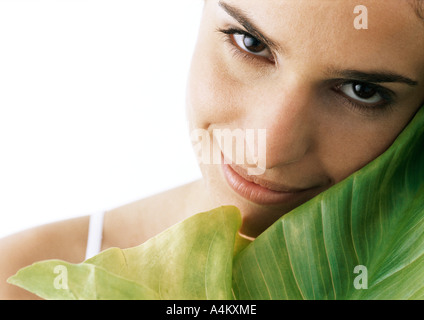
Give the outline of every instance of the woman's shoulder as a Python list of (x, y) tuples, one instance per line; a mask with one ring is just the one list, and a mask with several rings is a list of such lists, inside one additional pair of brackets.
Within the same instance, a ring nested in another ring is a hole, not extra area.
[(88, 225), (89, 217), (79, 217), (76, 218), (57, 222), (29, 229), (9, 236), (0, 240), (0, 254), (1, 258), (0, 269), (0, 299), (33, 299), (37, 297), (19, 288), (6, 283), (7, 278), (16, 273), (19, 269), (38, 261), (50, 259), (59, 259), (74, 263), (78, 263), (84, 261), (85, 251), (85, 247), (87, 240)]
[[(201, 182), (197, 181), (127, 204), (105, 212), (103, 224), (101, 251), (111, 247), (126, 248), (138, 245), (191, 215), (208, 209), (207, 198), (203, 195)], [(58, 259), (74, 263), (81, 263), (85, 258), (89, 227), (89, 215), (57, 222), (37, 227), (0, 239), (0, 255), (2, 259), (0, 265), (0, 299), (33, 299), (37, 297), (19, 288), (5, 283), (6, 279), (14, 274), (21, 268), (38, 261), (50, 259)]]
[[(199, 180), (160, 193), (128, 204), (106, 212), (104, 222), (104, 240), (101, 248), (115, 247), (126, 248), (135, 246), (140, 244), (175, 224), (183, 220), (196, 213), (210, 209), (210, 205), (207, 198), (204, 193), (203, 182)], [(125, 233), (125, 237), (121, 236)]]

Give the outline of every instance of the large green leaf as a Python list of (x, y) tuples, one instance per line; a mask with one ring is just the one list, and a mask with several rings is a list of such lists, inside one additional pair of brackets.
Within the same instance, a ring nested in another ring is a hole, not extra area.
[[(199, 214), (176, 225), (137, 247), (128, 249), (111, 248), (80, 264), (71, 264), (57, 260), (49, 260), (36, 263), (21, 270), (7, 281), (36, 294), (45, 299), (205, 299), (232, 299), (231, 280), (232, 262), (236, 240), (239, 247), (244, 245), (237, 235), (241, 222), (240, 212), (235, 207), (222, 207), (209, 212)], [(64, 280), (67, 286), (63, 288)]]
[[(422, 108), (411, 123), (384, 154), (342, 182), (284, 216), (259, 237), (235, 258), (233, 274), (233, 284), (236, 297), (241, 299), (424, 299), (424, 108)], [(360, 286), (367, 281), (367, 289)], [(362, 280), (355, 286), (355, 280)]]
[[(8, 281), (48, 299), (300, 299), (424, 299), (424, 108), (421, 108), (414, 119), (384, 154), (345, 180), (282, 217), (254, 241), (250, 243), (237, 235), (241, 219), (238, 210), (232, 207), (224, 207), (191, 217), (138, 247), (122, 250), (110, 249), (81, 264), (75, 265), (56, 260), (40, 262), (21, 270)], [(58, 276), (53, 270), (59, 265), (66, 267), (69, 290), (58, 289), (53, 286)]]

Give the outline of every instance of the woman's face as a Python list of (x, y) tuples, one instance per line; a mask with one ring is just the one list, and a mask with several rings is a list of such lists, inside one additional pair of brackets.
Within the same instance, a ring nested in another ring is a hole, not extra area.
[(243, 218), (242, 234), (255, 237), (281, 216), (347, 177), (377, 157), (389, 147), (415, 114), (424, 100), (424, 21), (417, 16), (410, 1), (393, 0), (364, 2), (368, 12), (368, 29), (356, 29), (354, 22), (366, 23), (364, 11), (353, 13), (358, 1), (294, 0), (207, 0), (205, 6), (198, 41), (192, 63), (187, 96), (190, 130), (203, 129), (211, 134), (216, 129), (266, 130), (266, 160), (262, 174), (253, 176), (246, 173), (249, 164), (220, 165), (201, 163), (200, 167), (209, 192), (215, 205), (235, 205), (241, 210)]

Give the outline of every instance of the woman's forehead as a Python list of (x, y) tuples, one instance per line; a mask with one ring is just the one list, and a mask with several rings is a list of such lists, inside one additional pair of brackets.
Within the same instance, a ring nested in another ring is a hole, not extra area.
[(215, 0), (215, 2), (236, 8), (243, 12), (249, 17), (259, 22), (265, 27), (273, 29), (285, 29), (284, 27), (290, 26), (292, 32), (302, 31), (302, 28), (294, 28), (294, 26), (302, 26), (307, 30), (316, 30), (315, 34), (331, 31), (342, 30), (350, 31), (355, 28), (355, 20), (364, 12), (356, 10), (366, 9), (369, 23), (368, 30), (384, 34), (389, 33), (405, 33), (410, 32), (424, 37), (424, 21), (420, 14), (424, 13), (424, 0), (363, 0), (359, 6), (357, 0), (268, 0), (264, 1), (252, 0)]
[(415, 16), (420, 19), (424, 19), (424, 0), (364, 0), (359, 2), (356, 0), (269, 0), (265, 1), (251, 0), (213, 0), (211, 1), (228, 3), (241, 8), (256, 8), (260, 7), (266, 10), (271, 10), (270, 13), (285, 14), (284, 9), (294, 9), (304, 14), (306, 10), (318, 10), (323, 9), (329, 13), (332, 11), (337, 11), (342, 14), (344, 10), (352, 11), (359, 5), (378, 10), (381, 12), (392, 12), (395, 16), (404, 11), (408, 16), (415, 12)]

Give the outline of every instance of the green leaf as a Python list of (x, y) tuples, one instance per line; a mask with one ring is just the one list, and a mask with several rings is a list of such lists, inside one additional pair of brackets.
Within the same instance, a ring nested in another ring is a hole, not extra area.
[(59, 260), (47, 260), (22, 269), (14, 276), (7, 281), (21, 287), (45, 299), (54, 300), (73, 300), (84, 299), (89, 300), (98, 299), (111, 300), (109, 299), (120, 300), (141, 299), (145, 300), (152, 299), (158, 299), (159, 295), (149, 288), (119, 276), (94, 265), (84, 263), (76, 265)]
[[(234, 296), (240, 299), (424, 299), (424, 107), (418, 114), (390, 148), (380, 157), (342, 182), (284, 216), (239, 254), (235, 258), (233, 273)], [(354, 269), (361, 265), (363, 272)], [(360, 285), (366, 283), (366, 289)]]
[[(385, 153), (345, 180), (279, 219), (252, 243), (238, 236), (241, 219), (239, 211), (233, 207), (224, 207), (196, 215), (169, 229), (138, 247), (122, 250), (110, 249), (76, 266), (62, 261), (44, 261), (23, 269), (8, 281), (48, 299), (301, 299), (424, 299), (424, 108), (421, 108), (413, 120)], [(67, 289), (57, 289), (61, 275), (54, 272), (58, 265), (67, 270)]]
[[(137, 247), (128, 249), (111, 248), (80, 264), (71, 264), (57, 260), (42, 261), (20, 270), (15, 276), (11, 277), (8, 281), (36, 294), (45, 299), (217, 299), (232, 299), (231, 280), (233, 255), (235, 248), (236, 235), (241, 223), (240, 211), (233, 207), (221, 207), (209, 212), (198, 214), (176, 225)], [(66, 271), (66, 275), (54, 272), (57, 265)], [(64, 277), (67, 287), (63, 289)]]

